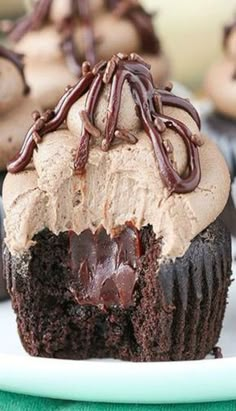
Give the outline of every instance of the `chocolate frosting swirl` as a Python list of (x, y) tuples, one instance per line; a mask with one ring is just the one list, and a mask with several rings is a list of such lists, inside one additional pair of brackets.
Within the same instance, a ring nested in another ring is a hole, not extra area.
[[(96, 61), (96, 42), (94, 34), (92, 19), (90, 13), (89, 0), (70, 0), (70, 14), (62, 20), (58, 22), (56, 29), (61, 34), (61, 47), (68, 66), (72, 73), (79, 77), (81, 74), (82, 61), (87, 60), (90, 64), (94, 65)], [(132, 23), (139, 34), (141, 41), (143, 50), (153, 54), (158, 54), (161, 50), (160, 43), (155, 33), (152, 22), (152, 16), (146, 12), (138, 2), (134, 0), (104, 0), (105, 7), (119, 17), (128, 19)], [(38, 0), (35, 5), (31, 13), (21, 18), (15, 23), (10, 25), (7, 31), (11, 39), (16, 42), (22, 39), (26, 33), (39, 29), (48, 21), (53, 0)], [(74, 33), (76, 21), (79, 17), (82, 28), (85, 51), (83, 55), (77, 51), (74, 40)]]
[(27, 85), (24, 72), (23, 55), (15, 52), (4, 47), (5, 46), (0, 45), (0, 57), (1, 57), (10, 61), (15, 65), (19, 72), (22, 78), (24, 86), (24, 95), (27, 95), (30, 91), (30, 87)]
[[(115, 138), (122, 136), (131, 143), (136, 143), (136, 138), (128, 132), (117, 128), (117, 123), (123, 86), (125, 81), (128, 82), (135, 105), (137, 115), (140, 119), (143, 127), (152, 143), (161, 177), (169, 192), (186, 193), (194, 190), (199, 183), (201, 175), (198, 148), (201, 143), (199, 136), (193, 135), (189, 129), (180, 121), (164, 114), (162, 105), (173, 106), (185, 110), (193, 119), (200, 129), (200, 118), (190, 102), (172, 94), (169, 87), (163, 91), (155, 89), (150, 71), (150, 67), (137, 55), (133, 53), (129, 57), (120, 53), (107, 62), (103, 61), (94, 66), (92, 71), (87, 63), (84, 65), (85, 69), (83, 76), (75, 86), (68, 89), (62, 97), (54, 110), (48, 111), (41, 115), (35, 112), (35, 122), (28, 132), (22, 147), (19, 153), (8, 166), (8, 170), (13, 173), (23, 170), (31, 160), (34, 150), (45, 134), (57, 130), (64, 122), (71, 107), (81, 96), (87, 92), (86, 107), (82, 113), (83, 127), (80, 144), (77, 151), (74, 164), (76, 173), (84, 173), (88, 157), (91, 136), (100, 136), (100, 131), (93, 124), (94, 115), (102, 90), (106, 84), (111, 83), (105, 132), (105, 136), (101, 146), (102, 150), (107, 151)], [(168, 128), (174, 130), (183, 140), (186, 148), (188, 161), (188, 169), (183, 177), (179, 175), (172, 165), (170, 157), (172, 150), (171, 143), (167, 144), (162, 138), (162, 134)]]

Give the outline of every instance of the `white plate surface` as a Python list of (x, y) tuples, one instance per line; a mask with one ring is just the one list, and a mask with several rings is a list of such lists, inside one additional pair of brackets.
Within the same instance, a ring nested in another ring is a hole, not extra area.
[(16, 330), (15, 318), (9, 302), (0, 303), (0, 328), (1, 332), (0, 345), (0, 389), (16, 392), (56, 398), (92, 401), (157, 403), (194, 402), (236, 399), (236, 281), (231, 285), (229, 303), (219, 344), (222, 348), (224, 358), (216, 360), (212, 359), (197, 361), (153, 363), (134, 363), (106, 360), (74, 361), (32, 358), (27, 355), (21, 346)]

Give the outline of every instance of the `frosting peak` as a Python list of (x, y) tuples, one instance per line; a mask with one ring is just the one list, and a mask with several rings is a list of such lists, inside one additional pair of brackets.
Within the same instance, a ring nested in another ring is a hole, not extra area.
[[(47, 112), (42, 115), (36, 113), (35, 122), (28, 132), (21, 150), (17, 157), (9, 164), (8, 170), (14, 173), (20, 171), (30, 162), (34, 149), (44, 135), (59, 128), (65, 120), (72, 105), (87, 92), (85, 109), (79, 112), (82, 123), (82, 129), (80, 143), (75, 158), (74, 166), (77, 173), (83, 173), (88, 159), (91, 137), (98, 138), (102, 132), (94, 124), (94, 115), (102, 90), (110, 83), (110, 89), (104, 137), (101, 144), (101, 149), (107, 152), (115, 139), (121, 139), (133, 144), (137, 142), (136, 137), (132, 135), (128, 129), (119, 129), (117, 126), (124, 83), (128, 83), (135, 106), (136, 115), (140, 120), (142, 126), (152, 143), (161, 177), (169, 192), (183, 193), (193, 191), (197, 186), (201, 177), (198, 148), (202, 143), (200, 136), (193, 134), (184, 123), (174, 117), (168, 116), (163, 112), (163, 105), (177, 107), (187, 112), (200, 128), (200, 121), (197, 113), (189, 102), (172, 94), (169, 87), (164, 90), (155, 90), (149, 67), (137, 54), (133, 53), (129, 56), (120, 53), (113, 56), (109, 62), (101, 61), (91, 70), (89, 63), (85, 62), (82, 67), (83, 77), (75, 86), (67, 89), (55, 109)], [(185, 144), (188, 161), (188, 169), (183, 176), (179, 175), (171, 162), (170, 155), (173, 150), (170, 142), (162, 140), (162, 134), (167, 129), (171, 129), (179, 135)]]

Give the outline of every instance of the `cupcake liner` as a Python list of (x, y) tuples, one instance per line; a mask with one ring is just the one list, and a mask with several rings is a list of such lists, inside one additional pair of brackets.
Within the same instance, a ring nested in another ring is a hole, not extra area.
[(159, 279), (162, 291), (164, 296), (165, 303), (176, 308), (173, 311), (172, 326), (171, 330), (172, 336), (172, 346), (170, 349), (170, 359), (174, 360), (189, 359), (195, 358), (196, 359), (204, 358), (207, 353), (214, 347), (219, 337), (227, 299), (227, 291), (230, 283), (231, 267), (231, 244), (229, 236), (222, 223), (218, 220), (196, 237), (185, 254), (182, 258), (178, 258), (173, 262), (166, 262), (160, 266)]
[(161, 240), (157, 241), (150, 225), (141, 229), (141, 240), (144, 252), (137, 270), (137, 282), (135, 286), (132, 305), (126, 309), (116, 305), (105, 309), (95, 305), (80, 305), (70, 290), (72, 282), (69, 254), (69, 233), (62, 233), (57, 237), (46, 229), (35, 237), (36, 245), (23, 255), (12, 256), (5, 248), (5, 260), (7, 281), (17, 319), (19, 333), (24, 347), (31, 355), (51, 357), (81, 359), (95, 357), (108, 357), (136, 361), (188, 360), (204, 358), (213, 348), (219, 337), (223, 319), (231, 273), (231, 242), (229, 233), (219, 218), (194, 239), (182, 258), (160, 260), (161, 248)]

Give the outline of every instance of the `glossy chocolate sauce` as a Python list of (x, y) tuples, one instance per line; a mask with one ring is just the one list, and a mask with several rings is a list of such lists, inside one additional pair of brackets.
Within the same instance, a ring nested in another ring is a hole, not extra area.
[[(96, 44), (93, 27), (93, 23), (90, 12), (90, 4), (89, 0), (70, 0), (70, 14), (57, 23), (56, 29), (61, 34), (61, 47), (68, 66), (72, 73), (79, 77), (81, 74), (81, 67), (84, 60), (88, 61), (90, 64), (94, 65), (96, 61)], [(155, 34), (152, 22), (152, 16), (145, 11), (142, 7), (132, 0), (116, 0), (114, 1), (104, 0), (106, 8), (119, 17), (129, 19), (136, 29), (140, 37), (142, 45), (142, 49), (150, 53), (158, 54), (161, 50), (159, 41)], [(22, 39), (27, 32), (38, 30), (49, 21), (50, 10), (53, 0), (38, 0), (35, 4), (33, 10), (27, 15), (21, 18), (15, 23), (11, 24), (7, 32), (12, 40), (16, 42)], [(78, 24), (78, 18), (82, 27), (82, 32), (84, 48), (84, 53), (80, 53), (77, 49), (74, 40), (74, 31)]]
[(85, 230), (80, 235), (76, 235), (73, 231), (69, 235), (70, 241), (71, 263), (71, 267), (73, 278), (72, 284), (70, 290), (79, 304), (94, 305), (104, 307), (108, 307), (112, 305), (117, 305), (126, 308), (132, 304), (134, 287), (137, 279), (137, 274), (138, 262), (141, 255), (141, 245), (138, 230), (129, 223), (118, 235), (112, 238), (108, 235), (102, 226), (94, 234), (89, 230)]
[(15, 52), (6, 48), (1, 45), (0, 46), (0, 57), (1, 57), (10, 61), (15, 65), (21, 76), (23, 81), (24, 87), (24, 95), (27, 95), (30, 91), (30, 89), (26, 82), (25, 76), (24, 73), (23, 55)]
[[(192, 191), (197, 187), (201, 177), (198, 147), (201, 143), (198, 136), (192, 135), (191, 131), (180, 121), (163, 113), (163, 106), (168, 105), (180, 108), (188, 112), (200, 128), (199, 116), (189, 101), (185, 100), (174, 95), (169, 90), (159, 90), (155, 89), (149, 67), (137, 54), (126, 56), (118, 54), (108, 62), (100, 62), (91, 71), (87, 71), (75, 86), (66, 91), (53, 111), (38, 118), (28, 132), (19, 153), (8, 166), (8, 170), (13, 173), (23, 170), (29, 163), (32, 157), (33, 151), (44, 135), (59, 128), (66, 119), (69, 109), (84, 93), (88, 91), (85, 108), (83, 112), (83, 126), (80, 144), (75, 159), (75, 171), (80, 174), (84, 172), (89, 153), (89, 144), (92, 136), (98, 137), (101, 133), (93, 124), (93, 119), (100, 95), (106, 84), (111, 83), (104, 139), (103, 138), (101, 149), (107, 152), (119, 133), (129, 135), (128, 131), (118, 130), (117, 124), (124, 81), (128, 82), (136, 108), (136, 114), (140, 119), (143, 127), (152, 143), (161, 177), (169, 192), (184, 193)], [(162, 138), (162, 133), (168, 128), (176, 131), (185, 143), (188, 159), (188, 168), (184, 177), (179, 175), (171, 163), (170, 154), (172, 150), (171, 142), (167, 147)]]

